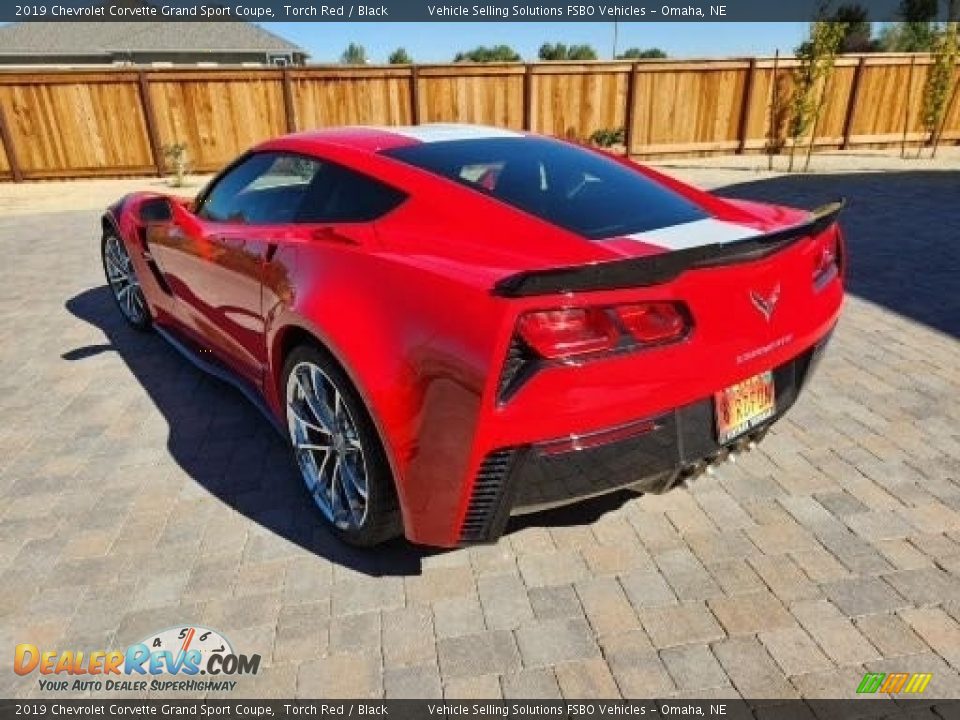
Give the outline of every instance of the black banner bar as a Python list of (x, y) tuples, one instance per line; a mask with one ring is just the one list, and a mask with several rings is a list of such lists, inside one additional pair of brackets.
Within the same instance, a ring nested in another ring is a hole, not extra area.
[[(447, 21), (470, 22), (508, 21), (515, 22), (730, 22), (810, 21), (817, 17), (823, 0), (679, 0), (664, 3), (653, 0), (609, 0), (605, 2), (586, 0), (372, 0), (368, 2), (337, 1), (317, 2), (302, 0), (226, 0), (199, 2), (192, 0), (104, 0), (38, 0), (25, 2), (3, 2), (0, 8), (0, 22), (101, 21), (145, 22), (212, 21), (303, 22), (434, 22)], [(900, 0), (864, 0), (857, 4), (867, 9), (869, 21), (893, 21), (899, 19)], [(948, 1), (942, 0), (938, 8), (940, 21), (947, 18)]]
[(884, 698), (866, 696), (862, 699), (832, 700), (633, 700), (455, 700), (59, 700), (54, 698), (22, 700), (0, 700), (0, 720), (77, 717), (130, 718), (154, 717), (163, 718), (372, 718), (457, 720), (467, 718), (539, 720), (546, 718), (563, 718), (568, 720), (624, 718), (637, 720), (700, 717), (726, 720), (815, 718), (835, 720), (852, 720), (860, 718), (916, 718), (921, 711), (924, 717), (945, 719), (960, 717), (960, 700)]

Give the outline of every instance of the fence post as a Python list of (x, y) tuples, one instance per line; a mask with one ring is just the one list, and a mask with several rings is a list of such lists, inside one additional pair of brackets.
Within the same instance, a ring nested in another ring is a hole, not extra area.
[(778, 130), (777, 126), (777, 122), (779, 111), (779, 93), (777, 85), (778, 81), (779, 49), (777, 48), (775, 52), (772, 69), (772, 73), (770, 86), (769, 107), (770, 120), (769, 124), (766, 150), (768, 159), (768, 170), (773, 170), (773, 157), (776, 147)]
[(288, 133), (296, 132), (298, 128), (296, 113), (293, 97), (293, 91), (291, 78), (289, 69), (285, 68), (282, 71), (282, 83), (286, 128)]
[(843, 140), (841, 145), (841, 149), (846, 150), (849, 144), (855, 110), (857, 105), (864, 69), (866, 62), (866, 56), (861, 56), (855, 71), (844, 122), (843, 131)]
[(532, 131), (532, 67), (530, 63), (526, 63), (524, 71), (523, 86), (523, 126), (525, 130)]
[(909, 74), (908, 75), (907, 92), (904, 115), (903, 130), (901, 145), (901, 158), (906, 157), (906, 149), (910, 120), (910, 114), (913, 98), (913, 86), (914, 74), (916, 63), (916, 53), (911, 58)]
[(157, 176), (163, 176), (165, 168), (158, 135), (154, 110), (145, 72), (141, 69), (138, 73), (138, 82), (139, 94), (144, 117), (152, 161), (155, 167)]
[(15, 182), (23, 182), (24, 178), (18, 160), (13, 143), (12, 136), (9, 130), (3, 108), (0, 106), (0, 142), (4, 148), (11, 171), (12, 177)]
[(633, 130), (634, 110), (636, 87), (636, 79), (638, 64), (635, 62), (630, 65), (626, 96), (625, 119), (625, 131), (624, 136), (625, 154), (628, 158), (631, 153), (633, 145)]
[(419, 70), (417, 65), (411, 65), (410, 84), (411, 123), (411, 125), (417, 125), (420, 123), (419, 112)]
[(757, 63), (757, 57), (750, 58), (739, 120), (738, 135), (738, 143), (737, 154), (743, 154), (746, 148), (748, 131), (749, 112), (752, 104), (753, 94)]

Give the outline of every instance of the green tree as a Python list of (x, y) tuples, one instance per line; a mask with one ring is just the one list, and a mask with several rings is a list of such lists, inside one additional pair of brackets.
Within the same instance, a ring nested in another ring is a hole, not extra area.
[(568, 50), (567, 59), (572, 60), (584, 61), (595, 60), (597, 59), (597, 53), (589, 44), (582, 44), (580, 45), (573, 45)]
[(388, 56), (388, 64), (413, 64), (413, 60), (404, 47), (399, 47)]
[(845, 23), (846, 30), (839, 49), (840, 53), (856, 53), (873, 52), (879, 49), (878, 44), (872, 37), (872, 24), (868, 19), (868, 10), (859, 4), (849, 4), (838, 7), (831, 17), (831, 21)]
[(794, 88), (790, 103), (790, 118), (787, 131), (793, 141), (789, 158), (788, 172), (793, 170), (795, 155), (800, 139), (810, 132), (810, 137), (804, 169), (808, 169), (819, 120), (827, 92), (827, 85), (834, 66), (835, 58), (846, 31), (845, 23), (820, 20), (811, 24), (809, 39), (796, 50), (800, 65), (794, 72)]
[(540, 60), (548, 61), (565, 60), (597, 60), (597, 52), (588, 44), (567, 46), (562, 43), (544, 43), (540, 48), (538, 52), (538, 56)]
[(516, 62), (521, 60), (520, 55), (510, 46), (503, 44), (491, 47), (483, 46), (479, 46), (469, 51), (460, 52), (454, 57), (454, 62), (475, 62), (479, 63), (502, 62)]
[(361, 45), (351, 42), (344, 51), (341, 56), (340, 64), (355, 65), (365, 64), (368, 62), (365, 48)]
[(567, 59), (567, 54), (568, 50), (566, 45), (562, 43), (543, 43), (539, 49), (538, 54), (539, 59), (545, 61), (550, 61), (563, 60)]
[[(825, 6), (821, 6), (819, 22), (842, 24), (844, 28), (838, 51), (842, 53), (853, 52), (861, 53), (881, 50), (881, 43), (872, 39), (872, 25), (868, 20), (868, 11), (861, 4), (849, 4), (840, 6), (831, 13), (827, 14)], [(795, 49), (795, 53), (798, 57), (809, 54), (811, 40), (807, 39)]]
[(929, 134), (930, 142), (933, 146), (931, 157), (935, 156), (951, 92), (952, 80), (958, 58), (958, 22), (952, 21), (947, 23), (943, 31), (939, 33), (935, 41), (933, 53), (934, 63), (927, 75), (923, 92), (922, 107), (922, 117), (924, 128)]
[(616, 59), (660, 59), (668, 57), (667, 53), (661, 49), (656, 47), (644, 49), (633, 47), (618, 55)]
[(884, 50), (898, 52), (927, 52), (933, 50), (937, 35), (937, 26), (935, 22), (937, 11), (937, 0), (901, 0), (898, 13), (903, 21), (886, 25), (881, 33), (880, 44)]

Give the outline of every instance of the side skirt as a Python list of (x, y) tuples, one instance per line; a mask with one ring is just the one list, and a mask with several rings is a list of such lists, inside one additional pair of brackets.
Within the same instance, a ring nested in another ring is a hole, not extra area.
[(287, 431), (276, 418), (263, 400), (261, 395), (250, 383), (239, 377), (217, 361), (203, 358), (182, 341), (175, 337), (172, 332), (154, 323), (154, 329), (162, 338), (197, 368), (207, 374), (234, 387), (252, 404), (262, 413), (284, 441), (288, 440)]

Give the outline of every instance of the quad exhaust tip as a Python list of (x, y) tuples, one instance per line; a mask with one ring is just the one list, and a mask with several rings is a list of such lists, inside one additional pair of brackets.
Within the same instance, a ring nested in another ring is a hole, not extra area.
[(680, 486), (688, 489), (695, 480), (704, 475), (716, 477), (718, 468), (726, 462), (736, 464), (738, 456), (751, 451), (757, 447), (757, 439), (751, 438), (745, 438), (728, 447), (723, 448), (719, 452), (707, 459), (693, 464), (682, 469), (672, 487)]

